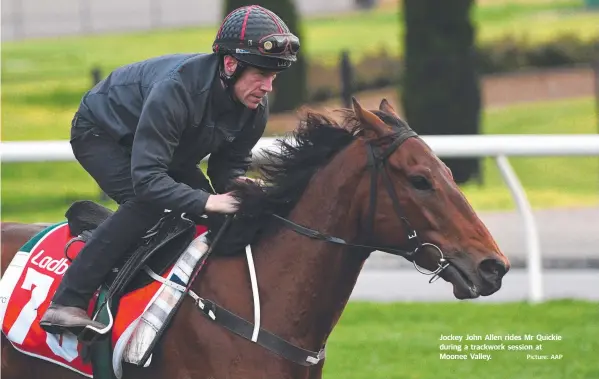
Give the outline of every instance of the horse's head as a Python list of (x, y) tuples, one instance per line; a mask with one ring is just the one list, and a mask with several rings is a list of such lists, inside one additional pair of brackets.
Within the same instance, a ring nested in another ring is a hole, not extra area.
[(355, 117), (362, 131), (360, 150), (367, 151), (367, 170), (357, 189), (356, 199), (362, 199), (360, 206), (366, 240), (407, 251), (410, 259), (436, 277), (440, 277), (453, 284), (455, 298), (462, 299), (490, 295), (500, 289), (502, 277), (507, 273), (510, 265), (484, 224), (478, 217), (454, 181), (450, 170), (398, 115), (386, 100), (382, 101), (378, 110), (370, 111), (364, 109), (354, 100)]

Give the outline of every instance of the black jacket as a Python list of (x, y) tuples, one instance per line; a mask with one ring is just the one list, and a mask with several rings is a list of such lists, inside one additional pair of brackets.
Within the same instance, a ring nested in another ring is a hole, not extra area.
[(197, 164), (210, 153), (207, 173), (216, 192), (222, 193), (231, 179), (246, 174), (251, 162), (251, 151), (264, 132), (268, 116), (267, 97), (256, 110), (249, 110), (239, 103), (233, 102), (225, 92), (218, 77), (218, 57), (214, 54), (177, 54), (158, 57), (118, 68), (85, 95), (78, 112), (80, 116), (101, 127), (131, 152), (131, 171), (134, 190), (137, 196), (166, 209), (176, 209), (195, 214), (202, 214), (209, 194), (176, 181), (169, 173), (195, 171), (202, 175)]

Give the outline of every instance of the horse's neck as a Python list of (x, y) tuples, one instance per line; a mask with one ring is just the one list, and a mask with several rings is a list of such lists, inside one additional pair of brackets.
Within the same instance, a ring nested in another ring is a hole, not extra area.
[[(261, 269), (258, 275), (259, 282), (273, 284), (264, 288), (263, 305), (268, 314), (265, 319), (265, 327), (272, 327), (276, 333), (293, 341), (308, 349), (317, 349), (326, 339), (339, 318), (350, 296), (363, 264), (363, 258), (341, 246), (326, 242), (316, 241), (284, 227), (282, 231), (261, 243), (256, 248)], [(354, 167), (348, 167), (343, 164), (343, 159), (339, 157), (314, 177), (289, 218), (302, 225), (350, 241), (354, 240), (358, 232), (358, 223), (359, 211), (355, 203), (355, 193), (360, 177), (359, 171)]]

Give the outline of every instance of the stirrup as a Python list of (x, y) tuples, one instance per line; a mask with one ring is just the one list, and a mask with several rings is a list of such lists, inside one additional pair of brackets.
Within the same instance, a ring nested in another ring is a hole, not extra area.
[(106, 311), (108, 315), (109, 321), (108, 325), (101, 329), (95, 327), (90, 325), (86, 325), (83, 330), (78, 333), (77, 339), (85, 345), (90, 345), (100, 340), (107, 338), (111, 336), (111, 331), (114, 323), (114, 319), (109, 304), (106, 300), (98, 309), (92, 319), (92, 320), (96, 320), (95, 319), (104, 307), (106, 307)]
[(65, 333), (69, 333), (76, 336), (79, 341), (86, 345), (91, 344), (110, 336), (111, 327), (108, 326), (102, 329), (98, 329), (92, 326), (70, 326), (47, 324), (40, 324), (41, 328), (48, 333), (58, 335)]
[(82, 331), (77, 335), (77, 339), (84, 345), (91, 345), (97, 342), (105, 339), (111, 336), (110, 332), (112, 328), (109, 326), (103, 329), (98, 329), (90, 325), (84, 327)]

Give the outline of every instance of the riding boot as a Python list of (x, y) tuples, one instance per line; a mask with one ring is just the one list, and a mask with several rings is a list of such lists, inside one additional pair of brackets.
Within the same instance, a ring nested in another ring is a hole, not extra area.
[(69, 266), (52, 300), (52, 304), (40, 320), (40, 327), (51, 333), (57, 333), (63, 329), (70, 331), (79, 336), (86, 329), (104, 335), (109, 331), (107, 326), (92, 320), (87, 314), (88, 305), (93, 295), (102, 284), (108, 274), (122, 258), (145, 234), (151, 227), (157, 223), (163, 213), (153, 206), (134, 199), (123, 203), (113, 215), (107, 219), (94, 230), (90, 238)]

